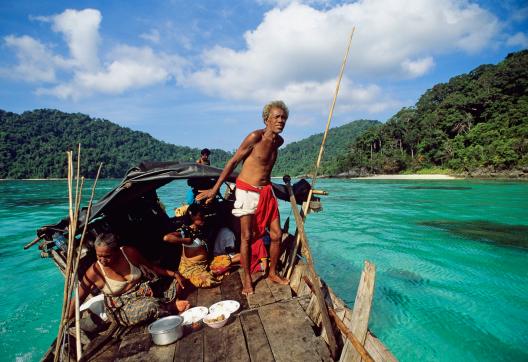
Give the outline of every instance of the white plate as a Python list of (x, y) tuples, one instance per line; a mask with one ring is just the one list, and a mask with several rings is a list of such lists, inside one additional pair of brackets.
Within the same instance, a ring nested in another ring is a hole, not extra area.
[(219, 302), (212, 305), (209, 309), (209, 313), (214, 314), (220, 314), (224, 312), (231, 314), (232, 314), (237, 311), (240, 307), (240, 303), (234, 300), (226, 300)]
[(184, 319), (183, 324), (186, 325), (198, 322), (202, 320), (208, 313), (208, 309), (207, 307), (199, 306), (201, 307), (197, 307), (191, 308), (181, 314), (181, 315)]

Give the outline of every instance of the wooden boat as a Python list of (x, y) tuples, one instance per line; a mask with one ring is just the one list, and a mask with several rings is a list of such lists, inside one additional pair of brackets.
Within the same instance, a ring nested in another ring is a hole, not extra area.
[[(298, 220), (299, 227), (291, 234), (287, 232), (289, 221), (285, 221), (285, 231), (282, 244), (281, 272), (290, 276), (290, 284), (283, 286), (269, 282), (265, 277), (257, 281), (254, 294), (246, 297), (241, 294), (240, 270), (234, 270), (218, 287), (206, 289), (185, 288), (187, 298), (193, 306), (209, 306), (221, 300), (237, 300), (241, 307), (223, 328), (217, 329), (206, 327), (196, 330), (187, 329), (180, 340), (167, 346), (158, 346), (153, 344), (144, 324), (131, 327), (124, 327), (113, 321), (100, 331), (82, 335), (82, 360), (99, 361), (225, 361), (357, 361), (361, 360), (392, 361), (397, 360), (377, 337), (368, 330), (368, 322), (374, 287), (375, 269), (373, 264), (365, 263), (353, 309), (351, 309), (321, 280), (321, 290), (318, 277), (313, 273), (309, 251), (303, 246), (304, 257), (298, 254), (299, 239), (304, 233), (303, 222)], [(94, 205), (90, 212), (85, 208), (81, 210), (76, 234), (78, 238), (87, 222), (86, 237), (89, 241), (98, 233), (110, 230), (120, 235), (121, 239), (143, 251), (150, 259), (165, 263), (160, 256), (168, 255), (161, 242), (162, 234), (182, 220), (168, 217), (159, 200), (155, 190), (171, 181), (180, 179), (215, 180), (222, 170), (203, 165), (179, 163), (144, 163), (129, 171), (121, 183)], [(37, 231), (37, 238), (25, 248), (38, 243), (43, 257), (50, 257), (64, 274), (66, 270), (67, 250), (63, 243), (68, 231), (69, 219), (65, 218), (56, 224), (42, 227)], [(297, 204), (305, 200), (309, 189), (308, 183), (304, 180), (293, 186), (293, 196), (285, 185), (273, 184), (277, 198), (291, 201), (294, 214), (299, 212)], [(75, 334), (68, 332), (59, 349), (62, 359), (75, 359)], [(88, 241), (82, 249), (79, 267), (79, 276), (95, 261), (93, 246)], [(42, 360), (54, 361), (55, 341)], [(230, 209), (232, 201), (227, 197), (219, 202), (219, 207)], [(170, 258), (173, 262), (180, 256), (171, 254)], [(332, 318), (332, 324), (325, 322), (329, 314)], [(222, 215), (218, 212), (217, 219), (222, 221)], [(323, 303), (317, 296), (324, 296)]]

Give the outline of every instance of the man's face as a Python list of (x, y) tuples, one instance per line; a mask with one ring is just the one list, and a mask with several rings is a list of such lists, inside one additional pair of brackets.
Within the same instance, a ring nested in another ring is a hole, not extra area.
[(203, 161), (207, 161), (209, 159), (209, 155), (207, 154), (203, 154), (202, 153), (201, 158)]
[(285, 126), (287, 118), (286, 117), (286, 113), (280, 108), (275, 108), (275, 107), (271, 109), (270, 113), (266, 122), (266, 126), (272, 130), (273, 132), (278, 134), (282, 132)]

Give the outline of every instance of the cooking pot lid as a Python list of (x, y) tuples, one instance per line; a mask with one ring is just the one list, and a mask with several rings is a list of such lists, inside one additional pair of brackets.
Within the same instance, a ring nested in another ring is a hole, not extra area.
[(174, 316), (170, 316), (162, 318), (150, 324), (148, 328), (149, 332), (155, 334), (163, 333), (169, 331), (183, 323), (183, 317), (175, 315)]

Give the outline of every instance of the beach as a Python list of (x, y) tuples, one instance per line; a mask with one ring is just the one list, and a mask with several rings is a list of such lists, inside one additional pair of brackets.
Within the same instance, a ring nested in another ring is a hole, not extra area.
[(450, 180), (461, 179), (461, 178), (443, 174), (428, 174), (424, 175), (420, 174), (400, 175), (391, 175), (386, 174), (382, 175), (378, 175), (363, 177), (358, 177), (353, 179), (362, 179), (369, 180), (367, 179), (380, 180)]

